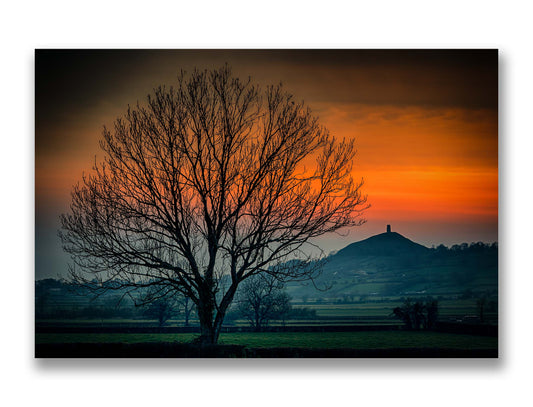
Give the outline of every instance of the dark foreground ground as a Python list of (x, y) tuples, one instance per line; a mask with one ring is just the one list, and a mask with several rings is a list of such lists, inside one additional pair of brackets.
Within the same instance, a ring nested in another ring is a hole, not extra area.
[(498, 349), (451, 349), (441, 348), (353, 349), (318, 349), (289, 347), (267, 348), (253, 348), (237, 345), (222, 345), (201, 348), (195, 345), (170, 343), (160, 342), (162, 343), (137, 343), (133, 344), (119, 343), (58, 343), (36, 344), (35, 356), (39, 358), (498, 358)]
[(35, 356), (39, 358), (498, 358), (498, 326), (454, 324), (439, 324), (434, 331), (413, 331), (401, 330), (394, 326), (310, 326), (270, 329), (264, 332), (252, 332), (248, 329), (231, 327), (221, 334), (218, 346), (201, 347), (195, 343), (197, 328), (191, 327), (186, 332), (181, 328), (156, 328), (119, 326), (107, 327), (53, 326), (37, 324), (35, 339)]

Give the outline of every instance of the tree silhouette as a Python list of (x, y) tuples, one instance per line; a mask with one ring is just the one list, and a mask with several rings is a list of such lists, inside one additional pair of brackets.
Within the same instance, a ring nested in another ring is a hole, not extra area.
[(488, 298), (484, 295), (476, 299), (476, 307), (480, 322), (485, 322), (485, 311), (488, 303), (487, 299)]
[(394, 308), (391, 315), (403, 321), (408, 330), (430, 329), (434, 329), (438, 316), (438, 301), (433, 299), (432, 297), (428, 297), (425, 301), (414, 301), (408, 297), (401, 306)]
[(354, 142), (334, 139), (304, 105), (282, 90), (282, 86), (268, 86), (264, 91), (248, 79), (243, 81), (233, 76), (228, 66), (211, 71), (195, 71), (188, 76), (182, 72), (175, 88), (158, 87), (147, 99), (147, 104), (128, 108), (127, 113), (115, 121), (113, 129), (104, 128), (101, 145), (106, 157), (73, 189), (71, 211), (61, 216), (62, 228), (59, 233), (64, 249), (72, 256), (71, 277), (80, 284), (86, 284), (96, 290), (150, 288), (153, 301), (178, 291), (191, 299), (196, 306), (201, 328), (200, 343), (216, 344), (224, 316), (240, 283), (250, 276), (261, 273), (273, 274), (279, 281), (312, 277), (314, 271), (301, 262), (285, 262), (292, 259), (310, 259), (305, 249), (318, 236), (363, 223), (361, 213), (366, 207), (366, 198), (360, 193), (362, 183), (352, 179), (352, 164), (355, 153)]
[(278, 281), (274, 276), (258, 274), (252, 277), (243, 282), (239, 289), (238, 300), (238, 309), (240, 314), (249, 321), (255, 331), (261, 331), (268, 325), (271, 320), (285, 320), (291, 310), (290, 303), (290, 298), (287, 293), (283, 290), (283, 284)]
[(159, 327), (163, 327), (169, 319), (171, 319), (177, 312), (177, 303), (174, 299), (170, 298), (161, 298), (148, 304), (144, 313), (147, 316), (158, 320)]

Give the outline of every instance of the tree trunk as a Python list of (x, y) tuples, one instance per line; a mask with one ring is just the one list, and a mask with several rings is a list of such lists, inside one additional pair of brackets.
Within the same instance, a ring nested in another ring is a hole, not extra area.
[(184, 326), (187, 327), (189, 326), (189, 320), (192, 307), (190, 309), (189, 306), (189, 299), (187, 296), (185, 299), (184, 312), (185, 310), (185, 319)]
[(206, 298), (201, 295), (198, 305), (198, 314), (200, 325), (200, 336), (198, 339), (199, 344), (202, 346), (207, 346), (216, 344), (218, 337), (215, 333), (214, 318), (213, 319), (214, 311), (214, 303), (211, 298)]
[(254, 331), (259, 332), (261, 331), (261, 322), (258, 309), (256, 307), (255, 314), (255, 322)]
[(214, 297), (209, 290), (204, 290), (199, 293), (198, 311), (198, 315), (200, 323), (200, 328), (201, 334), (198, 341), (201, 346), (215, 345), (218, 341), (225, 314), (234, 297), (237, 287), (234, 283), (228, 290), (224, 296), (220, 304), (217, 308), (217, 312), (215, 316), (215, 301)]

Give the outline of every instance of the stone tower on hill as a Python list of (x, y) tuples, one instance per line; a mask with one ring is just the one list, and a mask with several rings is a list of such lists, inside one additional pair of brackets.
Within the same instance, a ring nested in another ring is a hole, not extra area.
[(387, 233), (391, 233), (391, 225), (387, 225)]

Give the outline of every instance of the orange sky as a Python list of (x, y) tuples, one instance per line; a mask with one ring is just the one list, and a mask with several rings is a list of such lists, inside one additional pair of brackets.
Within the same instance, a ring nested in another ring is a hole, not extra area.
[(54, 276), (64, 270), (66, 261), (57, 238), (58, 215), (68, 209), (71, 188), (99, 155), (98, 141), (104, 124), (108, 125), (131, 104), (142, 101), (155, 85), (171, 83), (180, 69), (217, 67), (226, 62), (232, 66), (236, 75), (250, 75), (261, 84), (284, 82), (286, 89), (306, 102), (335, 137), (356, 137), (358, 153), (354, 169), (354, 176), (365, 181), (364, 190), (372, 207), (366, 212), (367, 223), (346, 236), (323, 237), (321, 243), (327, 251), (341, 248), (347, 244), (384, 231), (386, 224), (391, 224), (394, 230), (424, 245), (497, 240), (498, 206), (498, 170), (497, 51), (450, 51), (218, 51), (178, 51), (36, 52), (36, 276)]
[[(497, 217), (497, 185), (498, 179), (497, 156), (497, 117), (489, 110), (471, 110), (455, 108), (433, 108), (381, 106), (350, 106), (346, 109), (332, 108), (323, 116), (333, 134), (352, 135), (358, 140), (358, 156), (356, 173), (364, 176), (366, 187), (374, 209), (368, 214), (378, 220), (415, 217), (426, 219), (463, 219), (468, 215), (482, 218)], [(355, 110), (362, 116), (354, 118), (352, 114)]]

